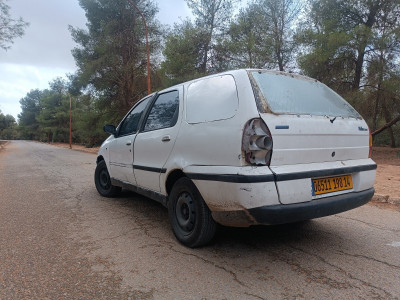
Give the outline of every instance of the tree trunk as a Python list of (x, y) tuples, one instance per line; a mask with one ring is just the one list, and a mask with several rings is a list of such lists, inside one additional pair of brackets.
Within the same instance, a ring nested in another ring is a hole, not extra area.
[(391, 140), (391, 147), (394, 148), (396, 147), (396, 143), (394, 135), (393, 129), (394, 128), (390, 127), (388, 129)]
[(362, 72), (362, 67), (363, 67), (365, 51), (366, 43), (363, 43), (363, 47), (360, 47), (358, 50), (358, 54), (356, 62), (354, 79), (353, 84), (353, 90), (358, 90), (360, 85), (361, 78)]
[(379, 91), (378, 91), (375, 101), (375, 105), (374, 109), (373, 118), (372, 130), (375, 131), (377, 128), (377, 119), (378, 115), (379, 101), (380, 95)]
[[(361, 38), (360, 45), (357, 50), (358, 51), (355, 68), (355, 73), (353, 83), (353, 90), (358, 90), (360, 85), (362, 73), (363, 66), (364, 62), (365, 50), (369, 42), (369, 33), (362, 35)], [(376, 16), (380, 7), (381, 3), (376, 3), (375, 5), (371, 7), (368, 16), (367, 21), (362, 25), (366, 26), (369, 31), (375, 23), (376, 21)]]
[(204, 74), (206, 74), (207, 70), (207, 64), (209, 49), (211, 42), (215, 24), (214, 25), (216, 11), (215, 4), (214, 2), (213, 5), (212, 16), (210, 26), (208, 33), (207, 40), (204, 46), (204, 54), (203, 61), (201, 67), (201, 72)]
[(399, 115), (396, 117), (388, 123), (387, 123), (379, 129), (371, 133), (372, 136), (374, 136), (382, 132), (388, 128), (389, 128), (395, 124), (399, 121), (400, 121), (400, 115)]
[(281, 53), (278, 53), (278, 61), (279, 71), (284, 71), (283, 60), (281, 56)]
[[(383, 102), (382, 100), (383, 108), (384, 117), (387, 124), (388, 123), (389, 123), (391, 119), (392, 119), (391, 114), (388, 108), (386, 99), (385, 98)], [(396, 144), (395, 141), (395, 139), (392, 127), (388, 127), (389, 134), (391, 139), (391, 147), (393, 147), (394, 148)]]
[(381, 101), (381, 89), (383, 78), (383, 69), (384, 59), (382, 51), (380, 53), (380, 68), (379, 72), (380, 72), (378, 81), (376, 94), (375, 105), (373, 115), (373, 125), (372, 129), (374, 132), (377, 128), (377, 123), (378, 115), (379, 105)]
[(209, 40), (205, 43), (204, 48), (203, 60), (201, 66), (201, 73), (206, 74), (207, 68), (207, 61), (209, 48), (210, 40)]

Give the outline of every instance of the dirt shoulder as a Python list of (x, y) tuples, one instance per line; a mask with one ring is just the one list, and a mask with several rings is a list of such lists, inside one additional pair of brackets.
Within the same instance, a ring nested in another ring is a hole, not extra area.
[[(72, 144), (72, 150), (74, 150), (89, 153), (97, 154), (99, 147), (88, 148), (82, 145), (74, 144)], [(45, 143), (43, 144), (47, 144), (59, 147), (66, 148), (70, 148), (70, 145), (67, 143)], [(40, 143), (42, 143), (41, 141)]]
[(380, 147), (373, 147), (372, 158), (378, 165), (377, 172), (375, 187), (376, 192), (373, 201), (375, 202), (388, 203), (393, 204), (400, 205), (400, 148)]
[(4, 148), (9, 142), (10, 141), (0, 140), (0, 150), (4, 149)]

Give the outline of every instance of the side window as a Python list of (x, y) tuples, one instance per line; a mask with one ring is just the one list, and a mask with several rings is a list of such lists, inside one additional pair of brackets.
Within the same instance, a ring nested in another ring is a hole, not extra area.
[(230, 75), (222, 75), (196, 81), (189, 85), (187, 94), (186, 119), (189, 124), (208, 122), (232, 118), (236, 113), (238, 109), (238, 98), (236, 84), (234, 78)]
[(133, 134), (137, 132), (140, 120), (144, 110), (151, 99), (153, 97), (150, 97), (146, 98), (142, 101), (130, 112), (121, 125), (118, 135), (120, 136), (124, 135)]
[(178, 91), (172, 91), (159, 95), (152, 107), (149, 114), (144, 127), (144, 131), (150, 131), (165, 128), (172, 127), (176, 124), (178, 116), (179, 110), (179, 95)]

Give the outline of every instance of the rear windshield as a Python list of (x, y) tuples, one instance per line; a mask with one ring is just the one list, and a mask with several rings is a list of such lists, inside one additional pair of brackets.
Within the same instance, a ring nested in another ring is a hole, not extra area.
[(253, 77), (252, 83), (258, 87), (261, 95), (257, 95), (257, 100), (262, 102), (258, 107), (261, 112), (269, 112), (263, 107), (267, 106), (272, 113), (281, 114), (300, 114), (342, 117), (348, 117), (361, 118), (359, 114), (341, 97), (325, 85), (315, 80), (308, 78), (290, 74), (276, 73), (257, 71), (250, 71), (250, 77)]

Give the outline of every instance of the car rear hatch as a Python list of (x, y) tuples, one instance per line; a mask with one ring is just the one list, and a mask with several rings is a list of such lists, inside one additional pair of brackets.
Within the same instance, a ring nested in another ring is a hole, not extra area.
[(341, 97), (320, 82), (301, 76), (277, 72), (255, 71), (249, 71), (260, 115), (270, 131), (273, 139), (273, 150), (270, 164), (270, 168), (275, 175), (277, 188), (281, 204), (289, 204), (303, 202), (344, 193), (361, 191), (372, 187), (375, 176), (376, 165), (369, 157), (369, 132), (366, 123), (354, 109)]

